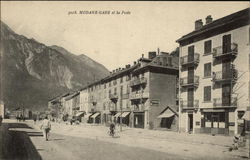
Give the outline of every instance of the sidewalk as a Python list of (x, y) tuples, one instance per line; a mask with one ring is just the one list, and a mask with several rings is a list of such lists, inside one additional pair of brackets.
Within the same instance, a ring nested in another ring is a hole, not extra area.
[[(153, 130), (130, 128), (123, 128), (123, 132), (119, 132), (119, 127), (117, 127), (119, 138), (112, 138), (107, 135), (108, 127), (100, 125), (91, 125), (87, 124), (73, 125), (68, 125), (64, 123), (52, 123), (52, 133), (92, 139), (114, 143), (126, 145), (128, 146), (145, 148), (162, 152), (180, 155), (194, 159), (198, 159), (206, 157), (206, 159), (235, 159), (247, 157), (249, 152), (248, 148), (242, 148), (238, 150), (230, 152), (228, 150), (233, 142), (233, 138), (228, 136), (221, 136), (217, 135), (215, 136), (203, 134), (190, 134), (173, 132), (165, 131)], [(30, 124), (39, 129), (39, 123), (34, 126), (31, 122)]]

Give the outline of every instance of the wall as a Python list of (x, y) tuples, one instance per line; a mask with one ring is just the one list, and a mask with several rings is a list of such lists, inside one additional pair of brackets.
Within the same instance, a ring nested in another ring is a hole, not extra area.
[(148, 102), (150, 105), (150, 101), (153, 100), (159, 100), (160, 103), (159, 106), (150, 106), (149, 109), (149, 115), (148, 120), (149, 122), (152, 121), (154, 125), (154, 127), (160, 127), (160, 123), (161, 119), (157, 118), (164, 109), (168, 106), (175, 110), (176, 111), (177, 110), (176, 103), (176, 79), (176, 75), (163, 74), (159, 73), (152, 73), (151, 71), (150, 75), (149, 84), (149, 93), (150, 93)]

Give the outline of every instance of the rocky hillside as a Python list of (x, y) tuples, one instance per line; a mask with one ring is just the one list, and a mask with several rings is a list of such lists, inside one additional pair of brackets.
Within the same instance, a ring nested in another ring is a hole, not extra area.
[(48, 99), (65, 92), (81, 88), (85, 86), (89, 82), (94, 81), (92, 80), (102, 78), (108, 75), (109, 71), (102, 65), (84, 55), (76, 55), (69, 52), (63, 48), (58, 46), (47, 46), (33, 39), (29, 39), (24, 36), (17, 34), (1, 21), (1, 34), (0, 51), (1, 55), (0, 64), (0, 70), (1, 80), (0, 87), (1, 93), (0, 98), (4, 100), (5, 104), (10, 108), (22, 107), (23, 106), (30, 108), (42, 109), (46, 107)]

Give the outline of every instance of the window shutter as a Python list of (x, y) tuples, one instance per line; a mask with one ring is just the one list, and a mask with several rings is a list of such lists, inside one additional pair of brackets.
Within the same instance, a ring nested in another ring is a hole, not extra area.
[(204, 101), (211, 101), (211, 86), (207, 86), (205, 87), (204, 88)]
[(211, 53), (212, 49), (211, 40), (207, 41), (205, 41), (204, 46), (204, 53), (206, 54)]
[(208, 63), (204, 64), (204, 77), (210, 77), (211, 75), (211, 63)]

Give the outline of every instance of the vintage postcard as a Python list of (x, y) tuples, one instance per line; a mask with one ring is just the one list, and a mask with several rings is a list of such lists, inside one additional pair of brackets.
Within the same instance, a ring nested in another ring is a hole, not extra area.
[(1, 1), (0, 81), (0, 159), (7, 160), (107, 160), (113, 159), (126, 160), (175, 160), (250, 159), (250, 19), (250, 3), (246, 1), (209, 2), (181, 1), (63, 1)]

